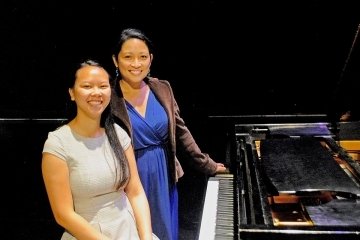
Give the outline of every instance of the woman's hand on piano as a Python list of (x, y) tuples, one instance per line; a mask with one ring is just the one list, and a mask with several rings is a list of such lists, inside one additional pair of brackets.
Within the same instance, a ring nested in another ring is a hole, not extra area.
[(226, 173), (230, 172), (228, 170), (223, 163), (217, 163), (216, 172), (217, 173)]

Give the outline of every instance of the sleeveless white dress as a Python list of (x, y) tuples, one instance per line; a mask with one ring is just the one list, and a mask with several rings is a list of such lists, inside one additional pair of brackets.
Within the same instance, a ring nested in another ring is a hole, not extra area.
[[(68, 125), (63, 125), (54, 131), (49, 133), (44, 145), (43, 152), (47, 152), (53, 154), (67, 162), (69, 169), (71, 189), (74, 202), (75, 211), (83, 217), (105, 235), (114, 240), (121, 239), (133, 240), (139, 239), (132, 208), (123, 189), (115, 190), (116, 178), (115, 169), (119, 167), (105, 133), (102, 137), (90, 138), (83, 137), (73, 132)], [(115, 125), (120, 141), (124, 149), (128, 148), (131, 142), (130, 138), (123, 129)], [(77, 239), (65, 230), (62, 236), (61, 240), (70, 240)]]

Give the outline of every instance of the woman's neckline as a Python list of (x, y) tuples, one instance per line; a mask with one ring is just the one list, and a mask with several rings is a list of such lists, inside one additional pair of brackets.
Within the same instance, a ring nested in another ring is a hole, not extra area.
[(103, 128), (99, 128), (99, 132), (95, 134), (85, 134), (78, 130), (76, 126), (77, 125), (69, 124), (71, 123), (67, 124), (67, 125), (71, 132), (73, 133), (79, 137), (86, 139), (96, 139), (104, 137), (105, 133), (105, 130)]

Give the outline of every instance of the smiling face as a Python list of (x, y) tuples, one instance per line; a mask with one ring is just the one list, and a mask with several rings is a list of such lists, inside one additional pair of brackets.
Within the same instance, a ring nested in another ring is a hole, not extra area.
[(119, 53), (114, 60), (115, 63), (118, 67), (123, 80), (127, 82), (129, 85), (138, 86), (140, 85), (142, 81), (147, 75), (149, 73), (152, 59), (152, 54), (150, 54), (149, 49), (145, 42), (139, 39), (135, 38), (130, 38), (124, 42)]
[(73, 87), (69, 89), (71, 100), (75, 101), (77, 105), (77, 114), (86, 116), (94, 119), (96, 118), (100, 118), (102, 113), (108, 105), (110, 101), (111, 93), (111, 89), (110, 85), (109, 76), (105, 69), (95, 66), (86, 65), (77, 70), (76, 74), (76, 78)]

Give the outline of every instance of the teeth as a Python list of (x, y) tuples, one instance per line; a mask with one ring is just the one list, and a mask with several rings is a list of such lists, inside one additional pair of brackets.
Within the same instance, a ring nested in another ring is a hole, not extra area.
[(134, 71), (130, 71), (134, 74), (140, 74), (142, 72), (138, 70), (132, 70)]
[(88, 102), (91, 104), (95, 104), (98, 105), (102, 103), (101, 101), (92, 101)]

